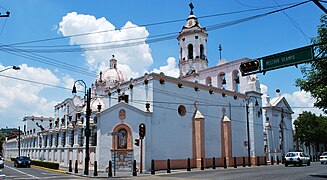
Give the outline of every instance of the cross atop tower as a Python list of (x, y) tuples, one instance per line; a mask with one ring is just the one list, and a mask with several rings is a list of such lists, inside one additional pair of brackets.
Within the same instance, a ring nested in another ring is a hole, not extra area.
[(194, 7), (192, 3), (190, 3), (189, 6), (191, 10), (190, 13), (190, 15), (193, 15), (193, 11)]

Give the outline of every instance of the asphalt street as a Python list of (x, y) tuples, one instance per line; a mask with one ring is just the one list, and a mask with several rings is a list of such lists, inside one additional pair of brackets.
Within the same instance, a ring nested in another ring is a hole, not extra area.
[(32, 165), (31, 168), (18, 168), (13, 166), (13, 162), (9, 161), (5, 161), (5, 168), (1, 171), (6, 175), (6, 179), (79, 179), (83, 177), (66, 174), (64, 172), (60, 171), (56, 172), (45, 169), (38, 167), (36, 167)]
[[(292, 166), (286, 167), (281, 164), (270, 165), (264, 166), (240, 167), (235, 168), (229, 167), (226, 169), (219, 167), (215, 169), (208, 168), (204, 170), (194, 169), (190, 172), (187, 172), (186, 169), (172, 170), (170, 175), (165, 172), (167, 171), (156, 171), (156, 175), (152, 175), (148, 172), (143, 174), (138, 174), (138, 176), (134, 177), (129, 173), (122, 176), (118, 174), (118, 176), (113, 178), (124, 179), (194, 179), (212, 179), (232, 180), (236, 179), (249, 180), (275, 179), (282, 180), (306, 180), (311, 179), (316, 180), (323, 179), (327, 179), (327, 164), (321, 165), (320, 162), (312, 162), (310, 166)], [(6, 179), (77, 179), (102, 179), (107, 178), (107, 173), (99, 173), (99, 177), (94, 177), (93, 175), (85, 176), (81, 173), (77, 174), (71, 173), (67, 173), (68, 169), (54, 170), (46, 169), (41, 167), (33, 166), (30, 168), (19, 168), (13, 167), (13, 162), (7, 161), (5, 163), (5, 168), (1, 170), (6, 175)]]

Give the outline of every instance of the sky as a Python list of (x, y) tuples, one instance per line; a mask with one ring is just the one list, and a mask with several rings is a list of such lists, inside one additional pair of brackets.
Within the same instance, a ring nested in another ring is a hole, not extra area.
[[(216, 66), (220, 57), (218, 49), (220, 43), (222, 47), (221, 55), (223, 59), (229, 62), (245, 57), (253, 59), (309, 45), (312, 37), (316, 37), (320, 17), (323, 13), (312, 1), (286, 10), (239, 23), (231, 23), (250, 17), (266, 13), (304, 1), (304, 0), (222, 0), (218, 1), (200, 0), (168, 0), (164, 1), (154, 0), (135, 1), (131, 0), (95, 0), (91, 1), (43, 0), (2, 0), (0, 4), (0, 11), (2, 15), (9, 10), (10, 18), (0, 18), (0, 71), (12, 65), (20, 66), (21, 70), (17, 71), (10, 69), (0, 73), (0, 128), (16, 127), (22, 123), (23, 117), (29, 115), (54, 117), (54, 106), (67, 98), (72, 97), (71, 90), (75, 80), (83, 80), (89, 86), (94, 82), (99, 72), (105, 70), (113, 54), (118, 61), (118, 68), (124, 73), (127, 78), (142, 76), (146, 72), (163, 72), (167, 75), (176, 77), (178, 72), (178, 43), (176, 39), (190, 12), (189, 3), (192, 2), (194, 6), (194, 14), (199, 18), (199, 22), (202, 27), (208, 27), (207, 55), (209, 62), (209, 67)], [(303, 111), (311, 111), (320, 115), (320, 110), (313, 108), (314, 99), (294, 85), (296, 79), (302, 77), (300, 66), (297, 68), (293, 66), (268, 72), (264, 75), (256, 74), (261, 84), (262, 93), (268, 95), (272, 98), (276, 96), (275, 90), (280, 89), (282, 95), (286, 97), (294, 112), (293, 118)], [(321, 3), (326, 7), (327, 3)]]

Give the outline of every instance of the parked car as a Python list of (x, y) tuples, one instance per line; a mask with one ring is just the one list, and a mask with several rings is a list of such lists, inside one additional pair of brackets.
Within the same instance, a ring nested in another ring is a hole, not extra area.
[(29, 157), (25, 156), (20, 156), (16, 158), (14, 162), (14, 167), (30, 167), (31, 163), (31, 161)]
[(4, 161), (2, 157), (0, 155), (0, 168), (4, 168)]
[(320, 157), (319, 159), (320, 159), (321, 164), (327, 163), (327, 152), (323, 152)]
[(307, 164), (307, 166), (310, 166), (310, 158), (307, 154), (306, 156), (303, 152), (288, 152), (285, 156), (284, 161), (285, 159), (285, 167), (286, 167), (290, 164), (292, 164), (302, 166), (303, 164)]

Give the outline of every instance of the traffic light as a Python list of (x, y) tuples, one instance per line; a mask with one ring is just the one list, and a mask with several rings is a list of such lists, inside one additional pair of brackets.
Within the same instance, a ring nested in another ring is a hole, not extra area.
[(144, 125), (143, 123), (139, 125), (139, 135), (140, 139), (143, 139), (145, 136), (146, 131), (145, 127), (145, 123)]
[(135, 139), (135, 145), (138, 146), (139, 146), (140, 139), (139, 141), (139, 139)]
[(259, 60), (250, 60), (252, 61), (242, 62), (240, 66), (240, 71), (243, 73), (248, 73), (258, 70), (260, 66), (260, 64)]

